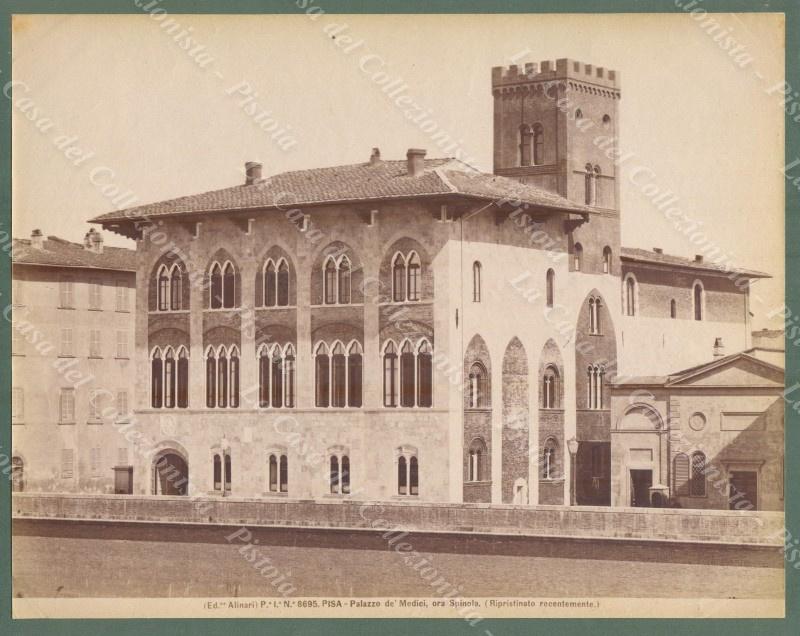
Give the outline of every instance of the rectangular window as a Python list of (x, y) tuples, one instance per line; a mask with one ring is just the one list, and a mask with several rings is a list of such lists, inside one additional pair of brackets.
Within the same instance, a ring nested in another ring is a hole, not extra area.
[(128, 394), (126, 390), (118, 390), (116, 396), (116, 408), (117, 416), (119, 419), (128, 417)]
[(129, 311), (129, 294), (128, 289), (124, 281), (116, 281), (116, 311), (124, 312)]
[(128, 448), (118, 448), (117, 460), (118, 466), (124, 466), (128, 465)]
[(59, 308), (74, 308), (74, 282), (69, 277), (62, 277), (59, 282)]
[(98, 446), (90, 449), (90, 468), (92, 477), (97, 477), (100, 475), (101, 455), (101, 450)]
[(60, 410), (59, 421), (63, 424), (71, 424), (75, 422), (75, 394), (73, 388), (62, 388), (60, 394), (59, 406)]
[(97, 358), (101, 357), (101, 334), (100, 330), (90, 330), (90, 336), (89, 357)]
[(73, 332), (72, 328), (61, 328), (60, 356), (74, 356), (73, 339)]
[(22, 387), (12, 387), (12, 424), (19, 424), (24, 422), (24, 391)]
[(100, 281), (96, 279), (90, 280), (89, 289), (89, 309), (96, 310), (102, 309), (102, 286)]
[(61, 454), (61, 479), (72, 479), (74, 475), (74, 451), (71, 449), (62, 449)]
[(25, 355), (25, 340), (22, 332), (17, 329), (16, 321), (12, 318), (11, 328), (12, 334), (12, 355)]
[(89, 395), (89, 421), (92, 422), (98, 423), (102, 421), (102, 411), (103, 391), (97, 390), (92, 390)]
[(116, 333), (116, 358), (128, 358), (128, 336), (127, 331), (123, 330), (118, 330)]

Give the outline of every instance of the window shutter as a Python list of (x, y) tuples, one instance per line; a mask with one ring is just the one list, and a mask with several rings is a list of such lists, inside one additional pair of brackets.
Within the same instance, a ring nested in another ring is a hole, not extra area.
[(689, 492), (689, 457), (685, 454), (682, 453), (675, 456), (674, 463), (674, 482), (673, 487), (675, 495), (680, 496), (688, 496)]

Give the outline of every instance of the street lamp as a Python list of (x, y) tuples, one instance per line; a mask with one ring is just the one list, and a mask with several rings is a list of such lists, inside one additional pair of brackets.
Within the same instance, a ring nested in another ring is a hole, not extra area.
[(574, 436), (567, 441), (567, 446), (570, 456), (570, 460), (571, 485), (570, 494), (571, 506), (576, 506), (576, 456), (578, 451), (579, 443)]

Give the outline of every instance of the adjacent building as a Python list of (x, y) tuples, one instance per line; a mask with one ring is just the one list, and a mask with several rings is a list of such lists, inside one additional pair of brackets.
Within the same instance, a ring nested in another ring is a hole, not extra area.
[(133, 408), (135, 292), (136, 264), (133, 250), (104, 246), (102, 235), (92, 227), (81, 245), (34, 231), (29, 239), (14, 240), (12, 252), (12, 306), (6, 309), (6, 317), (12, 319), (12, 404), (13, 486), (15, 490), (112, 493), (130, 491), (132, 447), (110, 422), (109, 413), (113, 411), (121, 422)]

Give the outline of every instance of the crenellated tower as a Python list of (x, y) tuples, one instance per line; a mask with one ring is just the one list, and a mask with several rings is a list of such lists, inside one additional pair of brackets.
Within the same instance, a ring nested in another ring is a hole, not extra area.
[[(559, 194), (576, 203), (590, 206), (597, 212), (588, 223), (567, 225), (570, 250), (579, 242), (583, 255), (582, 271), (597, 273), (604, 271), (604, 250), (611, 253), (610, 273), (619, 274), (620, 233), (619, 229), (618, 128), (619, 74), (615, 71), (568, 59), (559, 59), (554, 62), (527, 63), (522, 66), (496, 67), (492, 68), (492, 89), (494, 100), (494, 172)], [(575, 265), (571, 257), (570, 268)]]

